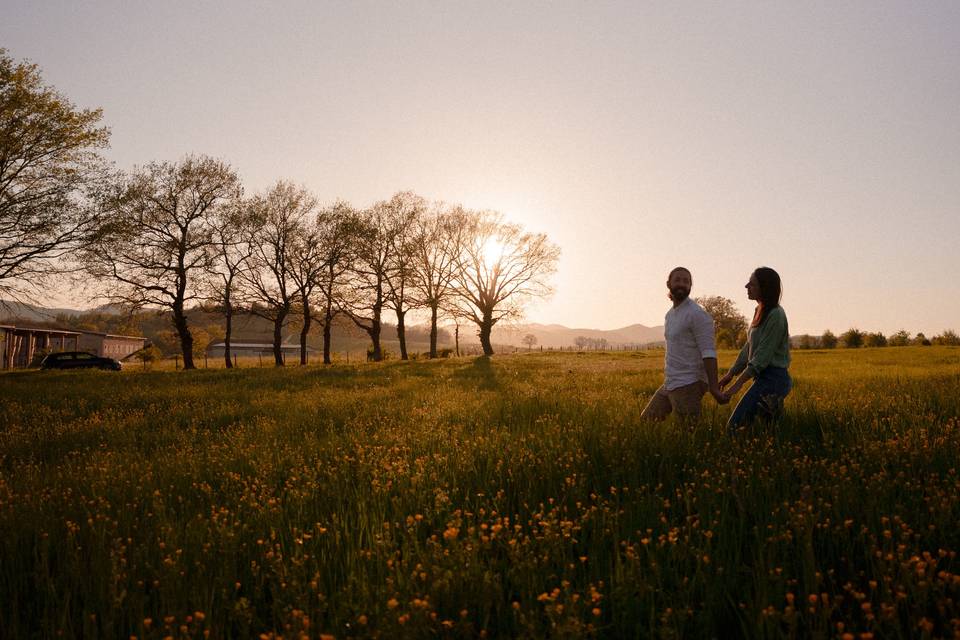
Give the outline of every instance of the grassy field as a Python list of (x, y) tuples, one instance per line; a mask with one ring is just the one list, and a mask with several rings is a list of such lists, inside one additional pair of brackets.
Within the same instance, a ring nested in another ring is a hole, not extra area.
[(662, 352), (611, 354), (528, 354), (493, 358), (235, 371), (17, 372), (0, 375), (0, 636), (13, 638), (316, 637), (770, 637), (877, 638), (958, 637), (960, 623), (960, 348), (912, 347), (794, 353), (794, 388), (781, 423), (728, 439), (722, 426), (731, 409), (705, 401), (706, 412), (693, 434), (674, 423), (644, 424), (638, 418), (645, 399), (662, 380)]

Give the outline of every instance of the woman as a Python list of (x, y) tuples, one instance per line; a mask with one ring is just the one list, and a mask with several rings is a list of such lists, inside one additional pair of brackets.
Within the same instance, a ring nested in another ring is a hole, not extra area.
[(743, 347), (735, 363), (718, 383), (722, 390), (737, 376), (734, 382), (724, 392), (724, 397), (728, 399), (735, 395), (748, 380), (754, 379), (753, 384), (737, 405), (728, 422), (728, 429), (731, 433), (739, 427), (749, 424), (757, 416), (768, 420), (776, 417), (782, 407), (783, 400), (791, 391), (792, 381), (787, 370), (790, 362), (788, 325), (785, 313), (779, 303), (781, 295), (781, 283), (779, 275), (772, 268), (760, 267), (752, 273), (746, 286), (748, 298), (758, 302), (748, 333), (747, 343)]

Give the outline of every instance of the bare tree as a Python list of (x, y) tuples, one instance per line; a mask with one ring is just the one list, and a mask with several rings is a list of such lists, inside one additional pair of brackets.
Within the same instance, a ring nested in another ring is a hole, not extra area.
[(301, 233), (294, 235), (287, 254), (289, 272), (294, 285), (301, 317), (300, 346), (300, 365), (308, 364), (307, 340), (312, 324), (312, 310), (311, 303), (314, 292), (320, 285), (326, 269), (324, 247), (321, 241), (320, 230), (314, 221), (305, 221)]
[(402, 361), (408, 359), (406, 343), (405, 320), (406, 315), (415, 304), (416, 297), (414, 294), (416, 274), (414, 267), (416, 259), (413, 243), (416, 221), (424, 216), (426, 204), (423, 198), (411, 192), (398, 192), (386, 203), (384, 210), (388, 218), (387, 223), (389, 247), (388, 267), (386, 271), (386, 282), (389, 293), (386, 305), (395, 312), (397, 319), (397, 333)]
[(391, 217), (385, 202), (379, 202), (360, 214), (354, 254), (351, 268), (349, 293), (341, 301), (342, 308), (356, 325), (367, 333), (371, 340), (371, 357), (375, 362), (383, 359), (381, 340), (383, 308), (387, 305), (389, 293), (388, 272), (391, 267), (392, 235)]
[(439, 314), (449, 319), (454, 325), (454, 353), (459, 358), (462, 354), (460, 344), (460, 335), (462, 326), (471, 321), (469, 314), (465, 309), (465, 306), (459, 298), (455, 295), (451, 295), (444, 298), (439, 310)]
[(214, 219), (213, 241), (210, 249), (213, 255), (208, 273), (207, 300), (224, 313), (224, 359), (226, 368), (233, 368), (231, 348), (233, 316), (242, 308), (235, 298), (235, 291), (242, 276), (250, 267), (250, 260), (253, 250), (250, 240), (249, 230), (251, 221), (247, 208), (241, 199), (238, 198), (227, 206), (220, 208)]
[(537, 337), (531, 333), (527, 333), (522, 339), (522, 343), (527, 346), (529, 352), (538, 342)]
[(107, 174), (106, 165), (97, 151), (108, 146), (109, 129), (99, 126), (103, 110), (79, 110), (64, 96), (43, 83), (38, 66), (25, 62), (17, 63), (0, 47), (0, 295), (33, 301), (52, 275), (69, 269), (64, 260), (89, 242), (100, 221), (97, 207), (91, 205)]
[(339, 202), (319, 212), (316, 220), (317, 240), (321, 247), (324, 267), (317, 283), (323, 297), (323, 315), (321, 319), (323, 327), (323, 364), (331, 364), (332, 323), (341, 310), (341, 301), (347, 298), (344, 294), (354, 256), (355, 244), (360, 234), (361, 223), (358, 214), (349, 204)]
[(533, 298), (544, 297), (553, 293), (547, 278), (555, 272), (560, 250), (542, 234), (525, 232), (519, 225), (503, 222), (501, 214), (490, 212), (472, 212), (465, 216), (464, 241), (458, 264), (457, 289), (460, 302), (469, 319), (476, 324), (484, 356), (494, 355), (490, 338), (493, 327), (504, 318), (520, 318), (524, 304)]
[(283, 366), (282, 332), (293, 305), (297, 288), (289, 269), (291, 254), (316, 206), (316, 199), (303, 188), (280, 181), (265, 194), (251, 199), (249, 205), (253, 223), (249, 240), (253, 249), (251, 259), (251, 268), (241, 275), (244, 293), (250, 313), (273, 322), (273, 350), (276, 366)]
[(193, 341), (185, 312), (187, 303), (199, 297), (200, 274), (211, 266), (214, 232), (213, 218), (217, 207), (239, 196), (240, 184), (236, 173), (225, 163), (203, 156), (189, 156), (177, 163), (153, 163), (120, 179), (113, 193), (103, 201), (106, 221), (94, 243), (88, 247), (83, 256), (88, 269), (95, 276), (110, 279), (117, 285), (104, 294), (113, 301), (130, 304), (138, 308), (148, 306), (171, 309), (174, 327), (180, 340), (185, 369), (193, 369)]
[(448, 211), (443, 205), (436, 205), (433, 210), (417, 219), (412, 239), (413, 260), (411, 264), (415, 275), (415, 293), (419, 305), (430, 309), (430, 358), (437, 358), (438, 319), (451, 297), (456, 293), (455, 284), (461, 249), (464, 214), (460, 207)]

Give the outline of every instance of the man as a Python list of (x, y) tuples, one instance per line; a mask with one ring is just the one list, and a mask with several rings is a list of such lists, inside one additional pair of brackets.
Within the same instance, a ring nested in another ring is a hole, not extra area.
[(642, 414), (643, 419), (664, 420), (671, 412), (675, 412), (682, 420), (689, 421), (700, 416), (702, 396), (709, 390), (719, 404), (729, 402), (719, 388), (713, 319), (702, 307), (689, 297), (692, 286), (692, 277), (690, 271), (683, 267), (675, 267), (668, 276), (667, 285), (673, 306), (665, 315), (665, 381), (649, 401)]

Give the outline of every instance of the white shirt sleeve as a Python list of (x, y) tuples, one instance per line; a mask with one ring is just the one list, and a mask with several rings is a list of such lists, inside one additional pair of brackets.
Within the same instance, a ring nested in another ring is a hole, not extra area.
[(702, 358), (717, 358), (717, 353), (715, 345), (714, 322), (712, 318), (707, 312), (704, 311), (695, 315), (693, 323), (693, 331), (696, 342)]

